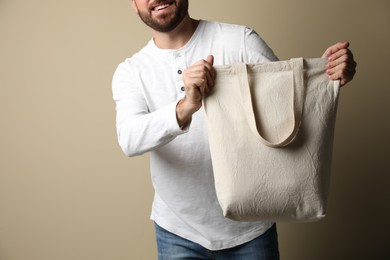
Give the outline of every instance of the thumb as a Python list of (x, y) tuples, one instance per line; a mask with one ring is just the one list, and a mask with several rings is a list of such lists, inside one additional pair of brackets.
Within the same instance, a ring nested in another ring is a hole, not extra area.
[(214, 56), (213, 55), (209, 55), (206, 59), (206, 61), (212, 65), (213, 65), (214, 61)]

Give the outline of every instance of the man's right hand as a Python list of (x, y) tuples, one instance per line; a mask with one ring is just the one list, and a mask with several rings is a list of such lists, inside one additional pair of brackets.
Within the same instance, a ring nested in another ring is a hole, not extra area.
[(214, 85), (214, 80), (216, 75), (215, 71), (213, 67), (214, 58), (211, 54), (205, 60), (201, 60), (196, 63), (185, 70), (183, 74), (183, 80), (185, 87), (185, 97), (181, 100), (179, 102), (176, 108), (176, 113), (178, 122), (181, 128), (185, 127), (191, 122), (192, 116), (195, 112), (199, 110), (202, 105), (202, 97), (206, 95), (211, 89)]

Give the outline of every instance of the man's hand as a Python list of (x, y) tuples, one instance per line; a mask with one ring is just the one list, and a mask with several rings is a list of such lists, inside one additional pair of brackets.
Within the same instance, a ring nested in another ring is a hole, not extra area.
[(183, 75), (183, 79), (185, 87), (185, 98), (181, 100), (178, 104), (176, 108), (176, 112), (177, 118), (179, 125), (183, 128), (191, 122), (192, 116), (195, 112), (199, 110), (202, 105), (202, 97), (206, 95), (211, 89), (214, 85), (214, 80), (216, 75), (215, 71), (213, 67), (214, 58), (211, 54), (205, 60), (201, 60), (194, 64), (184, 71)]
[(341, 86), (346, 84), (353, 79), (356, 72), (356, 68), (357, 64), (354, 59), (352, 52), (348, 48), (350, 43), (346, 42), (339, 42), (329, 47), (321, 57), (328, 59), (327, 72), (328, 75), (331, 80), (336, 80), (340, 79)]

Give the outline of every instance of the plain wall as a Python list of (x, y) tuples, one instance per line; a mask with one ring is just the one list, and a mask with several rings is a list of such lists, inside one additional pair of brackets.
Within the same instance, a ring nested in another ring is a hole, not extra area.
[[(153, 191), (149, 176), (148, 155), (132, 158), (125, 157), (117, 144), (115, 128), (115, 109), (111, 91), (111, 79), (117, 65), (144, 46), (151, 36), (149, 31), (132, 11), (130, 0), (0, 0), (0, 260), (94, 260), (157, 259), (153, 224), (149, 219)], [(349, 40), (358, 64), (356, 77), (341, 93), (336, 129), (332, 183), (327, 217), (320, 222), (307, 224), (281, 223), (278, 228), (282, 260), (308, 260), (383, 259), (388, 257), (390, 178), (389, 170), (390, 90), (387, 78), (390, 40), (390, 0), (294, 0), (245, 0), (241, 1), (207, 0), (194, 0), (189, 2), (192, 17), (247, 25), (255, 29), (273, 49), (280, 59), (321, 56), (327, 47), (338, 41)]]

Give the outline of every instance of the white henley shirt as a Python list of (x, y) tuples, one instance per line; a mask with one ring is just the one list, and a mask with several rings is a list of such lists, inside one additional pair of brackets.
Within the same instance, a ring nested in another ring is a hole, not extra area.
[(154, 43), (153, 39), (141, 50), (119, 65), (113, 77), (113, 97), (116, 103), (116, 124), (119, 143), (126, 156), (135, 156), (151, 151), (151, 177), (155, 192), (151, 217), (158, 225), (177, 235), (197, 243), (212, 251), (229, 248), (245, 243), (264, 233), (274, 223), (266, 222), (238, 222), (224, 218), (215, 193), (212, 165), (207, 136), (207, 130), (204, 123), (204, 113), (202, 109), (195, 113), (190, 126), (183, 130), (179, 127), (176, 117), (176, 106), (179, 100), (184, 97), (182, 73), (185, 69), (201, 59), (205, 59), (210, 54), (214, 55), (214, 66), (239, 62), (258, 63), (278, 60), (272, 51), (255, 31), (246, 27), (201, 20), (193, 36), (185, 46), (175, 50), (159, 49)]

